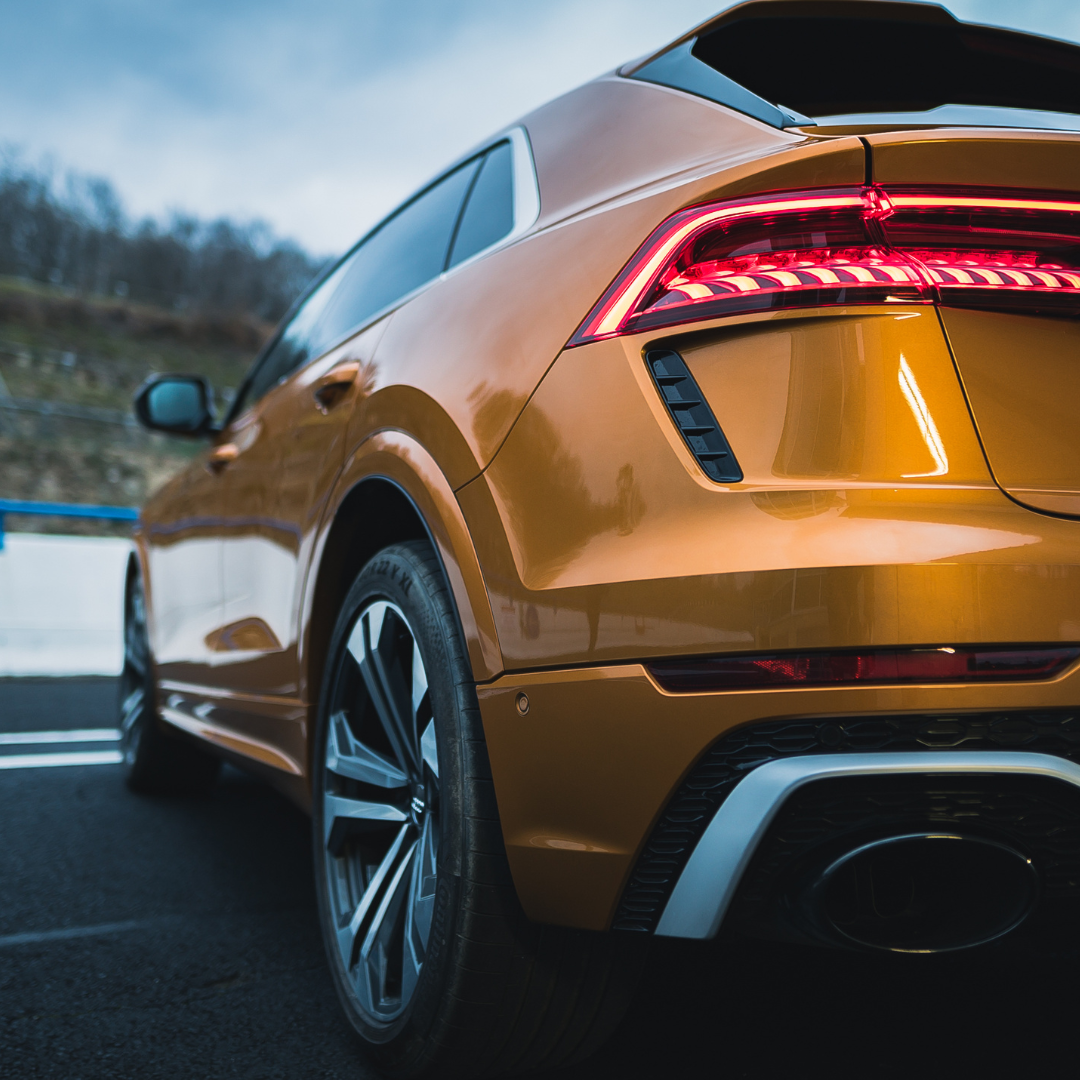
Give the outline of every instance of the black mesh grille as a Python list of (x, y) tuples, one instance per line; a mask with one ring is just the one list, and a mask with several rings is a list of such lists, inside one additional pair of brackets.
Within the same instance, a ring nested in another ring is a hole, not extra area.
[(706, 474), (716, 482), (734, 483), (743, 480), (743, 475), (731, 449), (710, 408), (697, 386), (681, 356), (671, 350), (652, 350), (646, 356), (646, 361), (669, 412), (679, 429), (687, 445)]
[(653, 932), (668, 897), (693, 848), (715, 812), (733, 788), (751, 770), (770, 761), (792, 755), (873, 751), (890, 752), (930, 750), (1025, 750), (1080, 761), (1080, 710), (1050, 710), (1026, 712), (971, 714), (955, 716), (885, 716), (769, 722), (739, 729), (717, 741), (699, 760), (669, 802), (644, 847), (621, 898), (613, 924), (618, 930)]

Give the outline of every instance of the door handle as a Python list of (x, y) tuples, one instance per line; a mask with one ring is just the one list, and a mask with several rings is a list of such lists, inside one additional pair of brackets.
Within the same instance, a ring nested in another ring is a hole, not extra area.
[(342, 399), (347, 391), (355, 382), (361, 368), (360, 361), (348, 361), (333, 368), (317, 380), (313, 394), (317, 406), (324, 415)]
[(215, 447), (208, 456), (206, 463), (206, 469), (212, 473), (218, 473), (239, 456), (240, 450), (236, 443), (228, 442)]

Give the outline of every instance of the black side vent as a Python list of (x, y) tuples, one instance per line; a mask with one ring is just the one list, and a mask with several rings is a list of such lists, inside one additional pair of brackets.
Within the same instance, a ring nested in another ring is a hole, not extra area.
[(654, 350), (646, 353), (646, 361), (668, 410), (683, 436), (690, 451), (709, 478), (719, 483), (733, 483), (743, 480), (743, 474), (733, 453), (709, 406), (705, 401), (681, 356), (671, 350)]

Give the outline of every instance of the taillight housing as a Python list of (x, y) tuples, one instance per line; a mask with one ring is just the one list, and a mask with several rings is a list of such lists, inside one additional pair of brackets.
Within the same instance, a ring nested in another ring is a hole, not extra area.
[(797, 191), (696, 206), (678, 212), (662, 223), (635, 253), (571, 338), (569, 345), (707, 319), (787, 308), (866, 304), (931, 303), (1068, 313), (1080, 311), (1080, 201), (996, 190), (898, 186)]

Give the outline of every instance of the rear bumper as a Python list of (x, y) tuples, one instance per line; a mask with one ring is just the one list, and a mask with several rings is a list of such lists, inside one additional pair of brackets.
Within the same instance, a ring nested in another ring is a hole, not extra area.
[[(1075, 710), (1080, 721), (1080, 664), (1052, 680), (1036, 683), (759, 690), (675, 695), (660, 689), (641, 664), (625, 664), (509, 675), (478, 689), (506, 844), (515, 884), (526, 913), (534, 920), (598, 930), (609, 928), (639, 857), (671, 799), (713, 743), (733, 732), (774, 721), (815, 722), (835, 719), (841, 729), (863, 718), (910, 718), (959, 725), (958, 747), (940, 755), (920, 746), (919, 768), (933, 772), (941, 755), (953, 771), (976, 758), (996, 770), (1014, 768), (1012, 746), (996, 745), (989, 754), (975, 752), (988, 742), (964, 728), (964, 718), (1025, 714), (1035, 710)], [(687, 923), (681, 904), (662, 913), (663, 933), (708, 937), (721, 920), (725, 903), (714, 899), (711, 916)], [(694, 870), (687, 882), (711, 880), (714, 893), (729, 898), (739, 875), (714, 869)], [(781, 777), (828, 766), (829, 755), (821, 753), (809, 758), (790, 757), (775, 763)], [(872, 756), (873, 771), (905, 768), (905, 754), (887, 748)], [(734, 841), (737, 859), (749, 859), (753, 844)], [(1080, 778), (1080, 768), (1051, 756), (1057, 766)], [(1027, 753), (1021, 768), (1033, 767), (1047, 755)], [(674, 895), (701, 891), (679, 879)], [(846, 767), (859, 766), (860, 754), (841, 754)], [(716, 891), (716, 882), (725, 872), (730, 887)], [(773, 776), (759, 767), (757, 785)], [(771, 802), (778, 807), (786, 796), (784, 788)], [(526, 713), (519, 706), (520, 694), (529, 699)], [(707, 819), (713, 810), (704, 804), (699, 813)]]

